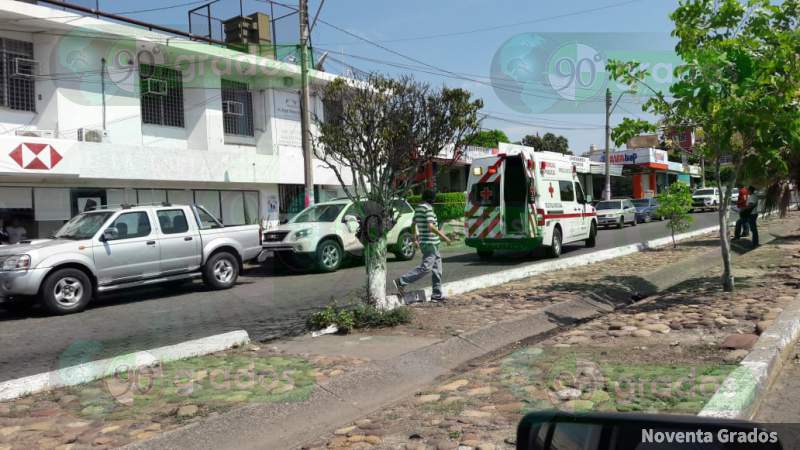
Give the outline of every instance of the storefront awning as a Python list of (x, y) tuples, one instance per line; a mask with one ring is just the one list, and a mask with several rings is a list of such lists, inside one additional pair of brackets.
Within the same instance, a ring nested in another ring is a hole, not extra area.
[[(605, 175), (605, 163), (592, 162), (590, 166), (590, 174)], [(610, 174), (617, 177), (622, 176), (622, 170), (623, 166), (616, 164), (610, 164)]]

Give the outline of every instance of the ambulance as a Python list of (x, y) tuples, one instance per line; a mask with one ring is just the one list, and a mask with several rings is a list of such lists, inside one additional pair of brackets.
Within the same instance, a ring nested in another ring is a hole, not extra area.
[(481, 259), (489, 258), (497, 250), (529, 251), (544, 247), (552, 258), (560, 256), (564, 244), (583, 241), (588, 248), (596, 245), (597, 227), (596, 212), (580, 183), (576, 167), (568, 156), (552, 152), (536, 152), (533, 148), (519, 145), (500, 143), (497, 155), (473, 159), (468, 180), (464, 227), (466, 245), (475, 248)]

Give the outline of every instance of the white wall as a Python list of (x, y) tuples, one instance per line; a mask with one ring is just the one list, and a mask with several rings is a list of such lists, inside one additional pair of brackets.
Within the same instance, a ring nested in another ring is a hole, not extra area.
[[(54, 141), (61, 150), (76, 142), (79, 128), (101, 129), (103, 125), (103, 96), (105, 100), (106, 133), (101, 144), (82, 143), (73, 150), (81, 164), (72, 171), (83, 177), (110, 179), (266, 183), (303, 183), (303, 160), (299, 142), (299, 117), (275, 117), (275, 89), (258, 87), (258, 83), (252, 82), (255, 136), (251, 138), (232, 138), (224, 134), (219, 76), (210, 71), (203, 73), (201, 86), (184, 87), (184, 128), (142, 124), (137, 64), (124, 64), (117, 56), (126, 52), (134, 54), (146, 45), (139, 42), (100, 38), (86, 38), (85, 34), (72, 36), (59, 29), (58, 35), (0, 32), (0, 36), (34, 42), (34, 52), (41, 76), (36, 83), (37, 113), (0, 109), (0, 136), (13, 136), (17, 128), (55, 130), (59, 139)], [(338, 181), (331, 171), (315, 160), (315, 184), (337, 185)], [(105, 87), (101, 89), (101, 68), (104, 57), (106, 61)], [(297, 142), (286, 142), (286, 129), (298, 136)], [(321, 101), (314, 97), (314, 111), (321, 111)], [(283, 89), (284, 93), (297, 96), (297, 91)], [(66, 160), (60, 164), (61, 169), (70, 164)]]

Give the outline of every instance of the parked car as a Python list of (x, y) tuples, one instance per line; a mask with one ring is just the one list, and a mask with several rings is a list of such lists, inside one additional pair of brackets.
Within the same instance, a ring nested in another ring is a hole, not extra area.
[(703, 210), (713, 210), (718, 207), (719, 199), (719, 190), (715, 187), (711, 188), (704, 188), (695, 190), (692, 194), (692, 211)]
[[(348, 199), (340, 199), (317, 204), (305, 209), (277, 229), (264, 232), (263, 249), (273, 253), (283, 260), (304, 259), (312, 261), (318, 270), (325, 272), (335, 271), (340, 267), (347, 255), (361, 256), (363, 252), (363, 245), (357, 237), (360, 209), (355, 203)], [(416, 249), (411, 231), (414, 209), (404, 200), (395, 200), (392, 205), (397, 214), (397, 221), (387, 236), (388, 250), (401, 260), (409, 260), (415, 255)]]
[(621, 229), (627, 222), (635, 226), (636, 224), (636, 209), (631, 199), (613, 199), (598, 202), (596, 206), (598, 222), (598, 225), (607, 227), (614, 225)]
[(201, 206), (184, 206), (165, 203), (158, 206), (124, 206), (114, 209), (101, 209), (85, 212), (74, 217), (49, 239), (26, 240), (17, 244), (0, 247), (0, 297), (34, 296), (52, 314), (67, 314), (82, 311), (98, 293), (144, 285), (202, 277), (207, 285), (213, 289), (231, 288), (236, 282), (244, 262), (258, 257), (261, 250), (260, 225), (224, 226)]
[(658, 218), (660, 221), (664, 219), (656, 214), (658, 206), (657, 199), (653, 198), (645, 198), (642, 199), (631, 200), (636, 209), (636, 221), (639, 223), (648, 223), (654, 218)]

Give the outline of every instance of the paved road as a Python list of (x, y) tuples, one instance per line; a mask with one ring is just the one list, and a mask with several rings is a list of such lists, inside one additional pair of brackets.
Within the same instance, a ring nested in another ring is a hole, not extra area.
[[(92, 359), (99, 359), (131, 351), (147, 349), (238, 329), (246, 329), (254, 340), (260, 340), (304, 332), (304, 320), (310, 312), (327, 304), (333, 299), (343, 302), (354, 297), (363, 284), (364, 268), (358, 264), (330, 274), (296, 274), (274, 268), (268, 263), (264, 266), (248, 270), (235, 288), (225, 291), (207, 291), (199, 281), (182, 288), (153, 288), (124, 292), (99, 298), (82, 314), (59, 317), (47, 317), (35, 310), (22, 316), (0, 308), (0, 381), (51, 370)], [(530, 256), (515, 254), (497, 254), (492, 261), (480, 261), (471, 249), (452, 249), (444, 251), (445, 281), (451, 281), (532, 262)], [(564, 254), (570, 256), (660, 237), (668, 235), (664, 222), (653, 222), (619, 230), (600, 230), (597, 249), (587, 249), (582, 245), (565, 245)], [(694, 214), (693, 229), (715, 225), (717, 218), (716, 213)], [(416, 261), (399, 262), (389, 261), (389, 276), (396, 277), (414, 265)]]

